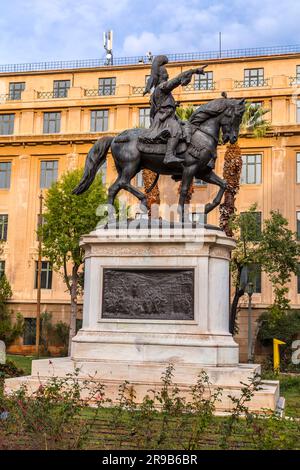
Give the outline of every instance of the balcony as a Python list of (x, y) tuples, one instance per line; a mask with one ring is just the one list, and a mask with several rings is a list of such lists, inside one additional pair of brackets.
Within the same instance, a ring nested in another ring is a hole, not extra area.
[(234, 83), (234, 88), (249, 88), (264, 87), (268, 87), (269, 85), (270, 80), (269, 78), (263, 79), (258, 79), (254, 78), (256, 79), (244, 80), (239, 81), (235, 80)]
[(20, 94), (20, 96), (10, 93), (6, 93), (8, 94), (0, 94), (0, 102), (13, 101), (21, 100), (22, 98)]
[(85, 89), (84, 92), (84, 96), (91, 97), (95, 96), (99, 96), (99, 89)]
[(289, 77), (289, 85), (292, 86), (296, 86), (300, 85), (300, 77), (298, 76), (294, 76), (296, 77)]
[(183, 91), (186, 92), (191, 92), (204, 91), (202, 92), (209, 91), (214, 91), (216, 88), (216, 83), (212, 81), (211, 82), (203, 83), (195, 83), (193, 84), (191, 83), (184, 87), (183, 86)]
[(88, 97), (103, 96), (113, 96), (116, 94), (116, 90), (115, 87), (111, 87), (113, 88), (95, 89), (84, 89), (84, 96)]
[(47, 91), (37, 92), (37, 99), (58, 99), (67, 98), (68, 96), (68, 90), (67, 90), (63, 92), (51, 91)]
[(135, 95), (143, 95), (145, 88), (146, 87), (142, 87), (143, 86), (139, 87), (132, 87), (132, 94)]

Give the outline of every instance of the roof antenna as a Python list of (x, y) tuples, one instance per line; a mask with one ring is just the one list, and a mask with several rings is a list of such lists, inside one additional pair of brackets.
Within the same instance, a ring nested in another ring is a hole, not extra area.
[(111, 30), (108, 31), (103, 33), (103, 44), (104, 48), (106, 51), (106, 65), (113, 65), (113, 31)]

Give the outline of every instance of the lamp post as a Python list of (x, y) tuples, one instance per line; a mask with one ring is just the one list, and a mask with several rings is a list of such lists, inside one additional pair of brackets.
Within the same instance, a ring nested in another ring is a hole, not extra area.
[(254, 291), (254, 287), (252, 281), (247, 284), (246, 290), (249, 299), (248, 302), (248, 363), (252, 363), (253, 362), (252, 353), (252, 321), (251, 323), (252, 317), (252, 296)]

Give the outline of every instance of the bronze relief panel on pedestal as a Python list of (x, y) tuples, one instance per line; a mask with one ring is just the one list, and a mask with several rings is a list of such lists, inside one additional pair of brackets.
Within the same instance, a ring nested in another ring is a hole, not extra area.
[(170, 320), (194, 320), (194, 269), (133, 269), (129, 268), (123, 269), (105, 268), (103, 272), (102, 318), (109, 319), (147, 319)]

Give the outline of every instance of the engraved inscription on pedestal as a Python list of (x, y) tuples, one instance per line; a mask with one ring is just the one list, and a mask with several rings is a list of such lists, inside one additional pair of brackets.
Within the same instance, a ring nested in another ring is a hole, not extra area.
[(171, 320), (194, 320), (194, 269), (103, 269), (103, 285), (102, 318), (119, 319), (148, 319)]

